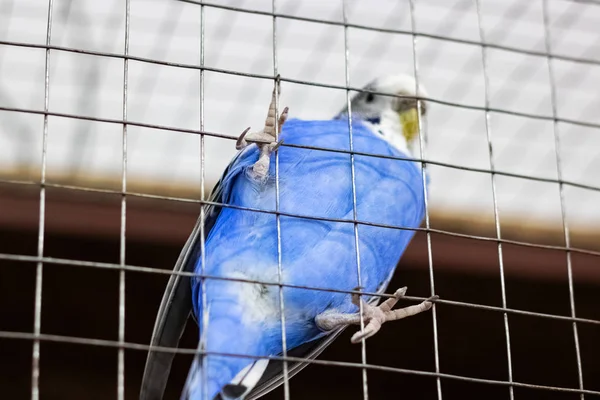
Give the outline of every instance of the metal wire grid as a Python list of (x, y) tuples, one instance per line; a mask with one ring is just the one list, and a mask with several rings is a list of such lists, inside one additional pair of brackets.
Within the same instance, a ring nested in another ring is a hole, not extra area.
[[(127, 170), (127, 124), (124, 122), (122, 136), (122, 183), (120, 240), (119, 262), (121, 266), (125, 265), (126, 255), (126, 214)], [(122, 345), (125, 340), (125, 314), (126, 310), (125, 299), (125, 272), (122, 267), (119, 274), (119, 305), (118, 338), (119, 344)], [(125, 358), (124, 349), (120, 346), (118, 352), (118, 371), (117, 396), (118, 400), (124, 400), (125, 396)], [(123, 78), (123, 120), (127, 122), (128, 98), (128, 83), (129, 63), (127, 59), (124, 59)], [(129, 53), (130, 15), (130, 0), (125, 0), (125, 25), (124, 54), (126, 57)]]
[[(573, 272), (571, 254), (567, 250), (566, 257), (569, 291), (570, 311), (572, 316), (575, 316), (575, 303), (573, 283)], [(579, 388), (583, 390), (583, 375), (578, 331), (577, 324), (573, 323), (572, 325), (574, 341), (576, 353), (578, 380)], [(557, 116), (557, 97), (555, 87), (555, 78), (552, 59), (548, 56), (547, 60), (550, 84), (552, 111), (553, 118)], [(566, 216), (565, 200), (563, 184), (559, 183), (559, 189), (561, 216), (563, 223), (563, 231), (566, 246), (570, 245), (570, 238), (568, 224)], [(543, 10), (543, 14), (545, 41), (546, 52), (551, 52), (551, 32), (549, 28), (549, 21), (547, 0), (543, 0), (542, 4)], [(560, 142), (558, 130), (559, 126), (555, 119), (553, 126), (556, 152), (557, 173), (559, 180), (562, 176), (560, 151)], [(585, 396), (581, 394), (581, 400)]]
[[(421, 164), (423, 191), (424, 191), (425, 223), (426, 232), (428, 261), (431, 297), (435, 295), (435, 288), (432, 253), (432, 243), (431, 238), (429, 208), (427, 179), (426, 175), (427, 171), (427, 163), (422, 161)], [(413, 33), (417, 31), (414, 9), (414, 1), (410, 0), (411, 31), (413, 32), (412, 39), (413, 63), (413, 70), (415, 78), (415, 93), (419, 93), (420, 86), (419, 83), (419, 73), (417, 59), (417, 36)], [(437, 313), (437, 308), (435, 303), (431, 309), (433, 325), (432, 324), (433, 334), (435, 372), (440, 374), (439, 347)], [(422, 105), (419, 100), (417, 103), (418, 124), (419, 154), (421, 158), (425, 158), (425, 149), (424, 144), (426, 139), (423, 132), (422, 111)], [(436, 387), (438, 400), (442, 399), (441, 377), (436, 377)]]
[[(489, 111), (485, 111), (485, 124), (487, 140), (489, 144), (489, 150), (490, 170), (492, 171), (490, 175), (492, 188), (492, 194), (494, 206), (494, 220), (496, 236), (500, 240), (501, 234), (499, 214), (497, 200), (496, 177), (494, 173), (495, 168), (494, 163)], [(506, 344), (508, 375), (508, 382), (513, 382), (513, 373), (508, 316), (505, 312), (503, 316)], [(507, 307), (506, 288), (503, 253), (502, 248), (502, 244), (498, 241), (497, 248), (500, 272), (501, 294), (502, 307)], [(487, 57), (486, 48), (482, 46), (481, 51), (482, 64), (484, 73), (485, 106), (489, 108), (489, 81), (487, 71)], [(477, 9), (480, 39), (482, 43), (485, 43), (484, 30), (481, 21), (481, 8), (479, 0), (477, 0), (476, 5)], [(514, 399), (514, 390), (512, 386), (509, 386), (509, 396), (511, 400)]]
[[(496, 111), (500, 110), (505, 112), (508, 111), (509, 115), (531, 115), (526, 113), (516, 113), (512, 110), (508, 110), (495, 108), (490, 108), (491, 111)], [(574, 182), (578, 188), (583, 186), (586, 187), (592, 186), (590, 187), (596, 187), (599, 185), (592, 184), (590, 185), (582, 184), (579, 182)], [(546, 120), (551, 121), (553, 117), (546, 115), (539, 114), (541, 115), (533, 114), (539, 116), (537, 117), (542, 117), (542, 120)], [(554, 182), (556, 179), (548, 178), (543, 178), (539, 179), (535, 179), (541, 182)], [(333, 85), (324, 85), (317, 82), (316, 86), (323, 87), (331, 87), (344, 88), (340, 85), (337, 86)], [(508, 173), (503, 176), (520, 177), (527, 174)], [(302, 82), (303, 84), (310, 83), (310, 82), (300, 80), (296, 80), (290, 79), (289, 82)], [(467, 109), (481, 109), (485, 107), (471, 107), (468, 105)], [(441, 101), (437, 101), (438, 103), (445, 104), (453, 104), (455, 103)], [(559, 55), (557, 58), (560, 59), (570, 59), (573, 57), (563, 57)], [(207, 67), (206, 70), (209, 71), (219, 71), (219, 69), (212, 69)], [(585, 123), (585, 125), (590, 125), (584, 121), (575, 120), (573, 121)], [(499, 47), (492, 44), (491, 43), (490, 48), (494, 48)], [(247, 74), (245, 75), (256, 76), (252, 74)], [(428, 35), (424, 35), (425, 38), (429, 37)], [(85, 54), (88, 53), (84, 51), (81, 53)], [(498, 173), (502, 174), (503, 170)], [(138, 59), (134, 57), (130, 59)], [(261, 76), (266, 78), (266, 75)], [(191, 66), (196, 68), (198, 66)], [(471, 43), (468, 40), (467, 43)], [(148, 63), (152, 65), (152, 62)], [(460, 108), (458, 107), (452, 107), (455, 108)], [(177, 63), (173, 65), (178, 65)], [(13, 107), (9, 109), (14, 109)], [(568, 181), (570, 179), (565, 179)], [(448, 41), (448, 39), (445, 40)]]
[[(44, 250), (45, 214), (45, 198), (46, 166), (48, 127), (48, 116), (44, 115), (43, 129), (42, 162), (40, 185), (40, 197), (38, 243), (38, 257), (43, 257)], [(43, 264), (40, 260), (36, 266), (34, 325), (33, 332), (35, 336), (40, 336), (41, 330), (42, 294), (42, 282)], [(39, 381), (40, 369), (39, 365), (40, 353), (40, 340), (36, 337), (33, 342), (32, 361), (32, 391), (31, 396), (33, 400), (39, 400)], [(47, 113), (49, 104), (49, 66), (50, 50), (46, 49), (45, 65), (44, 110)], [(47, 27), (46, 44), (50, 45), (52, 21), (52, 0), (50, 0), (48, 7), (48, 20)]]
[[(286, 359), (288, 354), (286, 329), (285, 324), (285, 308), (282, 283), (283, 279), (281, 233), (280, 198), (279, 153), (276, 151), (275, 158), (275, 214), (277, 230), (277, 276), (279, 287), (278, 286), (282, 347), (282, 354), (284, 358), (282, 366), (282, 371), (284, 380), (283, 386), (285, 400), (290, 398), (289, 379), (289, 367)], [(277, 33), (276, 0), (272, 0), (272, 34), (273, 56), (273, 72), (276, 77), (274, 84), (277, 92), (277, 87), (280, 83), (278, 69)], [(279, 132), (280, 128), (278, 118), (280, 106), (278, 95), (275, 98), (275, 140), (279, 141)], [(366, 381), (366, 373), (363, 373), (364, 378)], [(350, 133), (350, 143), (352, 141), (351, 132)]]
[[(208, 317), (205, 278), (201, 278), (202, 306), (202, 323), (205, 328), (199, 341), (199, 349), (206, 348), (206, 343), (208, 324)], [(204, 58), (205, 48), (204, 44), (205, 20), (205, 10), (203, 4), (200, 7), (201, 38), (200, 45), (200, 66), (204, 67)], [(200, 135), (201, 155), (201, 199), (205, 198), (204, 188), (205, 184), (205, 154), (204, 135)], [(200, 71), (200, 130), (204, 129), (204, 72), (202, 68)], [(200, 227), (201, 269), (201, 273), (205, 275), (205, 227), (202, 223)], [(202, 367), (202, 383), (208, 382), (206, 363), (206, 358), (201, 354), (199, 354), (200, 360)], [(203, 221), (205, 217), (205, 207), (201, 206), (200, 217)], [(208, 390), (207, 385), (204, 385), (203, 397), (208, 398)]]
[[(419, 33), (414, 18), (414, 2), (410, 0), (411, 32), (376, 28), (348, 23), (344, 7), (342, 22), (300, 17), (277, 13), (274, 0), (271, 12), (259, 11), (185, 0), (200, 5), (200, 18), (202, 22), (200, 66), (178, 64), (128, 55), (130, 6), (127, 0), (125, 12), (126, 18), (124, 54), (117, 54), (89, 51), (51, 45), (53, 0), (49, 0), (46, 45), (40, 45), (2, 41), (3, 45), (39, 48), (46, 49), (44, 111), (0, 106), (0, 110), (44, 115), (41, 179), (40, 183), (9, 180), (3, 182), (40, 185), (40, 213), (37, 257), (0, 253), (0, 259), (36, 262), (35, 319), (33, 333), (0, 332), (0, 337), (33, 340), (32, 369), (32, 398), (39, 399), (39, 348), (41, 340), (114, 347), (119, 348), (117, 393), (119, 399), (124, 399), (124, 349), (150, 350), (150, 346), (124, 342), (125, 296), (125, 270), (168, 274), (172, 272), (125, 264), (126, 197), (131, 196), (149, 197), (180, 201), (194, 200), (127, 192), (127, 129), (128, 125), (198, 134), (202, 144), (205, 136), (236, 139), (232, 136), (204, 131), (204, 108), (203, 83), (204, 71), (208, 71), (273, 80), (273, 76), (228, 71), (204, 66), (204, 7), (221, 8), (239, 12), (265, 15), (273, 18), (273, 71), (277, 76), (276, 20), (282, 18), (343, 26), (345, 34), (345, 86), (281, 78), (282, 81), (345, 90), (348, 104), (350, 92), (361, 90), (350, 86), (348, 61), (350, 54), (347, 37), (348, 27), (413, 36), (414, 72), (419, 86), (419, 71), (416, 57), (418, 37), (427, 37), (479, 46), (483, 63), (486, 95), (484, 107), (457, 104), (433, 99), (425, 100), (448, 105), (484, 111), (490, 162), (489, 170), (442, 163), (426, 159), (423, 139), (420, 134), (421, 161), (424, 172), (429, 164), (490, 174), (494, 201), (495, 238), (479, 237), (438, 230), (430, 228), (429, 212), (426, 206), (426, 227), (413, 230), (426, 232), (427, 238), (431, 293), (435, 295), (432, 255), (431, 232), (497, 242), (502, 290), (502, 308), (442, 300), (438, 303), (503, 312), (504, 318), (508, 364), (508, 381), (488, 380), (440, 373), (437, 341), (437, 323), (434, 306), (433, 321), (436, 372), (415, 371), (367, 364), (364, 340), (362, 346), (362, 363), (357, 364), (320, 360), (309, 361), (316, 364), (361, 368), (363, 372), (363, 397), (368, 398), (367, 369), (382, 370), (436, 377), (438, 398), (442, 399), (441, 378), (454, 379), (507, 386), (512, 399), (514, 387), (521, 387), (579, 393), (583, 399), (585, 394), (599, 395), (599, 392), (584, 389), (576, 323), (600, 324), (599, 320), (576, 318), (570, 253), (575, 252), (600, 256), (598, 252), (571, 247), (564, 203), (563, 186), (571, 186), (593, 191), (600, 191), (599, 187), (563, 180), (561, 172), (558, 127), (559, 122), (596, 128), (600, 128), (600, 124), (562, 118), (558, 118), (553, 60), (566, 60), (581, 63), (600, 65), (598, 61), (552, 54), (547, 8), (547, 1), (543, 0), (545, 39), (545, 52), (537, 52), (486, 43), (482, 27), (480, 4), (476, 1), (480, 38), (480, 42), (475, 42)], [(119, 269), (119, 341), (111, 341), (41, 334), (42, 290), (43, 263), (114, 269)], [(44, 257), (45, 187), (57, 187), (80, 190), (121, 194), (120, 264), (88, 262)], [(57, 116), (118, 124), (122, 124), (122, 170), (121, 191), (115, 191), (46, 183), (48, 116)], [(49, 112), (49, 62), (51, 50), (74, 52), (123, 59), (124, 66), (123, 87), (123, 120), (117, 120)], [(132, 122), (127, 119), (128, 60), (199, 70), (201, 84), (200, 131)], [(527, 384), (513, 381), (508, 320), (507, 314), (517, 314), (568, 321), (572, 323), (576, 349), (579, 389)], [(506, 303), (502, 247), (504, 243), (564, 251), (566, 255), (569, 283), (571, 317), (509, 309)], [(495, 180), (497, 175), (501, 175), (559, 184), (565, 246), (552, 246), (502, 239), (497, 201)], [(489, 107), (487, 64), (486, 50), (492, 48), (545, 57), (548, 64), (551, 91), (552, 117)], [(493, 160), (492, 131), (489, 117), (491, 112), (552, 121), (554, 126), (555, 147), (558, 173), (557, 179), (533, 177), (525, 175), (496, 171)], [(371, 225), (399, 229), (408, 228), (368, 223), (357, 219), (356, 209), (352, 220), (327, 219), (279, 212), (277, 199), (275, 210), (252, 210), (275, 214), (278, 226), (278, 261), (279, 283), (274, 283), (200, 275), (200, 279), (222, 279), (279, 286), (282, 319), (284, 309), (282, 287), (295, 287), (316, 290), (332, 290), (325, 288), (313, 288), (284, 284), (281, 280), (280, 228), (279, 219), (281, 215), (294, 217), (354, 224), (356, 247), (358, 252), (358, 224)], [(270, 358), (284, 361), (284, 371), (287, 372), (287, 361), (299, 361), (286, 355), (284, 324), (282, 320), (282, 338), (284, 342), (284, 356)], [(154, 348), (152, 350), (205, 355), (197, 350)], [(353, 152), (351, 123), (349, 124), (351, 149), (347, 152), (353, 161), (355, 155), (378, 156)], [(201, 191), (204, 187), (204, 146), (201, 146)], [(286, 379), (285, 399), (291, 398)], [(292, 146), (325, 151), (333, 151), (305, 146)], [(251, 210), (246, 208), (219, 204), (220, 206)], [(360, 260), (357, 252), (358, 273), (360, 277)], [(196, 201), (201, 204), (216, 204), (208, 201)], [(201, 247), (205, 243), (202, 234)], [(354, 172), (352, 168), (354, 194)]]
[[(503, 112), (507, 112), (511, 115), (533, 115), (530, 113), (520, 113), (513, 110), (509, 110), (495, 107), (497, 108), (490, 108), (491, 111), (497, 111), (501, 113)], [(547, 115), (539, 114), (532, 114), (542, 118), (542, 120), (552, 121), (552, 117)], [(335, 87), (343, 89), (343, 85), (337, 85), (339, 86), (331, 85), (325, 85), (318, 83), (314, 86), (325, 87)], [(289, 82), (299, 82), (303, 84), (312, 83), (306, 81), (289, 79)], [(473, 107), (466, 104), (461, 104), (467, 106), (467, 109), (482, 109), (485, 107)], [(576, 120), (570, 119), (576, 122), (583, 123), (587, 126), (590, 126), (590, 124), (582, 120)], [(573, 57), (565, 57), (558, 55), (556, 59), (573, 59)], [(208, 68), (207, 66), (206, 71), (223, 71), (216, 68)], [(451, 105), (455, 103), (442, 101), (437, 101), (438, 103)], [(519, 174), (512, 173), (504, 176), (514, 176), (527, 175), (525, 174)], [(96, 52), (79, 51), (84, 54), (96, 54)], [(500, 47), (493, 44), (486, 45), (490, 48), (497, 48)], [(428, 38), (432, 35), (423, 34), (419, 37)], [(541, 181), (546, 181), (551, 182), (555, 180), (553, 179), (547, 180), (542, 177)], [(187, 65), (186, 67), (197, 68), (197, 65)], [(594, 184), (588, 185), (583, 184), (583, 186), (589, 186), (596, 187), (599, 186)], [(137, 60), (141, 58), (136, 57), (131, 57), (127, 59), (132, 59)], [(523, 55), (522, 49), (515, 49)], [(476, 42), (470, 41), (466, 41), (466, 43), (474, 43)], [(169, 65), (183, 66), (179, 64), (171, 64)], [(100, 53), (97, 55), (106, 55), (108, 54)], [(451, 107), (454, 109), (458, 109), (460, 107)], [(149, 61), (151, 62), (146, 64), (153, 64), (152, 60)], [(532, 53), (525, 50), (524, 53)], [(245, 75), (256, 76), (252, 74), (247, 74)], [(61, 48), (59, 45), (55, 48)], [(262, 77), (267, 77), (266, 75), (262, 75)], [(448, 41), (447, 37), (444, 41)], [(586, 60), (582, 59), (578, 58), (578, 60)], [(535, 51), (534, 54), (538, 54)], [(118, 57), (121, 55), (115, 55)], [(13, 107), (9, 109), (15, 109)], [(568, 118), (563, 120), (569, 120)], [(591, 123), (591, 126), (595, 124)], [(168, 36), (168, 31), (166, 33)], [(568, 181), (570, 179), (565, 179)], [(576, 183), (581, 183), (580, 181)], [(112, 56), (115, 56), (113, 53)], [(436, 102), (435, 100), (432, 101)], [(449, 39), (452, 40), (452, 38)], [(398, 31), (401, 32), (403, 31)]]

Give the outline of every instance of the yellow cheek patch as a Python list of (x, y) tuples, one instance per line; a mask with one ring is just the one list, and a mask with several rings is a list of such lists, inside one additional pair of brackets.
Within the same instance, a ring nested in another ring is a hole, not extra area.
[(408, 143), (415, 139), (419, 133), (419, 119), (418, 112), (417, 108), (413, 108), (399, 113), (399, 115), (402, 127), (403, 133)]

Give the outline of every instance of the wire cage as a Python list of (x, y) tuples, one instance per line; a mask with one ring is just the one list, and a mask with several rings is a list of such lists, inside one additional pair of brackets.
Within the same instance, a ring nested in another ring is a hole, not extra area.
[[(392, 72), (411, 73), (428, 91), (427, 135), (422, 137), (419, 160), (430, 177), (425, 220), (403, 257), (388, 290), (407, 285), (411, 301), (440, 295), (430, 313), (387, 327), (367, 342), (351, 346), (347, 332), (306, 369), (264, 398), (402, 398), (579, 399), (600, 397), (600, 267), (600, 206), (600, 99), (599, 2), (570, 0), (504, 1), (499, 0), (315, 1), (85, 0), (3, 0), (0, 4), (0, 260), (0, 386), (4, 397), (14, 399), (137, 398), (156, 311), (175, 260), (213, 186), (234, 154), (237, 135), (247, 126), (261, 126), (276, 75), (280, 75), (283, 102), (298, 119), (329, 119), (372, 78)], [(165, 398), (178, 398), (197, 344), (197, 328), (190, 322), (177, 350), (175, 360)]]

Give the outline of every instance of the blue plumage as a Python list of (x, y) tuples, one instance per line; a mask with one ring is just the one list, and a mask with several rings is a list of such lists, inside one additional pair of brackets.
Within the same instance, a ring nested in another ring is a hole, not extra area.
[[(235, 353), (258, 356), (279, 355), (282, 351), (279, 296), (279, 287), (275, 286), (207, 278), (205, 282), (208, 314), (206, 352)], [(282, 215), (280, 219), (282, 283), (287, 284), (349, 291), (358, 286), (357, 265), (353, 223), (315, 220)], [(280, 212), (321, 218), (353, 220), (353, 206), (351, 156), (347, 154), (282, 146), (279, 150)], [(206, 239), (204, 273), (213, 276), (278, 283), (277, 227), (275, 214), (222, 207)], [(421, 170), (416, 162), (359, 155), (355, 155), (356, 212), (358, 221), (408, 228), (418, 228), (424, 216), (424, 194)], [(325, 311), (355, 314), (357, 310), (349, 294), (283, 287), (288, 350), (326, 334), (315, 323), (315, 317)], [(396, 264), (414, 234), (413, 230), (395, 229), (358, 224), (362, 288), (368, 292), (383, 291), (391, 278)], [(250, 145), (237, 155), (220, 182), (220, 201), (226, 204), (268, 211), (275, 211), (275, 153), (271, 154), (268, 180), (254, 180), (249, 172), (259, 156), (258, 146)], [(286, 144), (345, 150), (350, 150), (348, 124), (345, 119), (322, 121), (289, 120), (284, 125), (280, 136)], [(209, 382), (208, 393), (210, 400), (245, 367), (253, 361), (249, 358), (209, 356), (206, 365)], [(403, 157), (408, 157), (360, 121), (355, 121), (352, 127), (354, 150), (358, 152)], [(198, 321), (202, 322), (201, 288), (199, 278), (192, 281), (193, 308)], [(201, 399), (199, 368), (194, 367), (188, 385), (190, 398)], [(202, 273), (200, 258), (196, 263), (195, 272)]]

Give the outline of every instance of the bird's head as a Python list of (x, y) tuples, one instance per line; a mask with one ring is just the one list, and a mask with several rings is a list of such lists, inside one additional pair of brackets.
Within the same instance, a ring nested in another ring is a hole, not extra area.
[[(376, 131), (401, 150), (408, 152), (410, 156), (415, 156), (415, 150), (419, 149), (419, 126), (424, 133), (425, 127), (424, 121), (428, 106), (424, 100), (420, 100), (420, 108), (417, 102), (419, 98), (427, 97), (426, 91), (421, 85), (417, 94), (416, 89), (416, 80), (410, 75), (398, 74), (379, 78), (366, 85), (364, 89), (380, 93), (385, 93), (390, 95), (362, 92), (354, 96), (351, 101), (351, 111), (353, 120), (359, 119), (367, 123)], [(345, 118), (348, 113), (346, 106), (336, 118)], [(419, 120), (419, 108), (422, 115)]]

